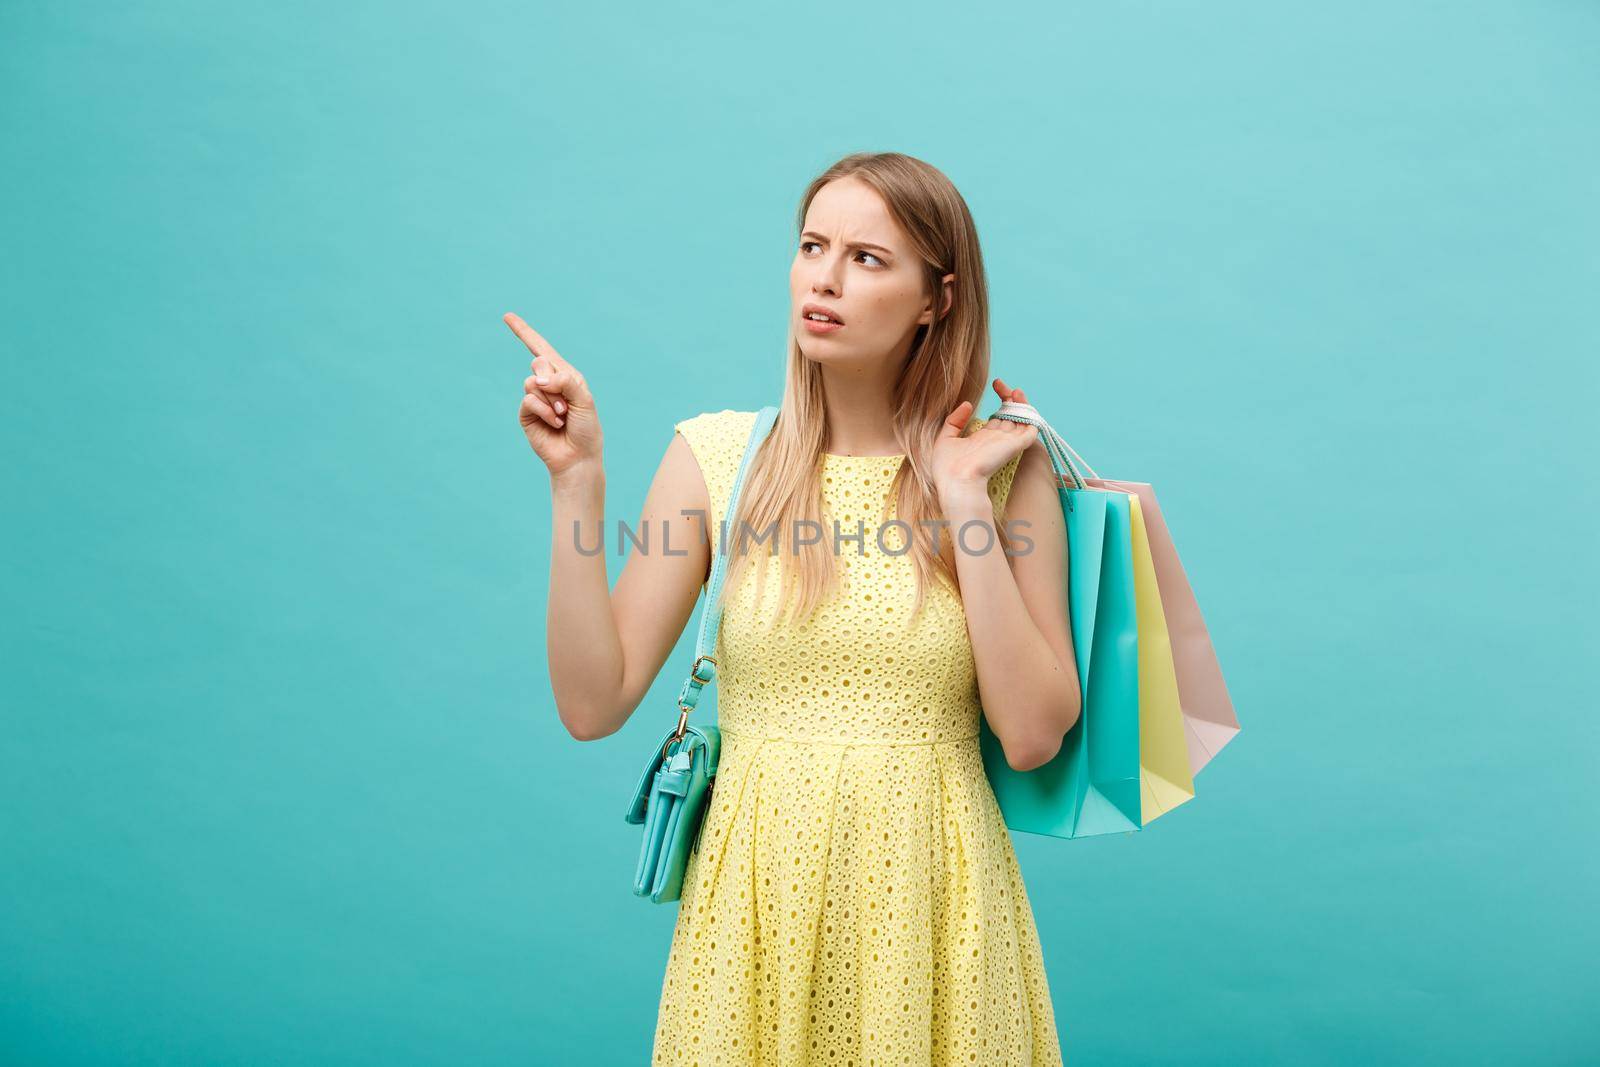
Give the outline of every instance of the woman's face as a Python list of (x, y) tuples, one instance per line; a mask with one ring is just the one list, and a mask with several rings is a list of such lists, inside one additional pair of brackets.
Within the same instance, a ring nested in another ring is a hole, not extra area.
[[(830, 181), (818, 191), (808, 207), (791, 271), (792, 327), (802, 354), (813, 361), (843, 365), (879, 362), (888, 356), (905, 354), (918, 326), (931, 321), (930, 296), (924, 291), (923, 269), (902, 229), (894, 222), (876, 191), (858, 179), (846, 178)], [(807, 320), (807, 304), (829, 311), (841, 325), (827, 325)]]

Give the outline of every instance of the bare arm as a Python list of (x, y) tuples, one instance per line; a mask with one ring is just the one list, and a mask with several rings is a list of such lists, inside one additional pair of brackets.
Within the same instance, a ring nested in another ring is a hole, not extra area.
[[(956, 544), (955, 561), (985, 716), (1004, 750), (1008, 764), (1018, 770), (1030, 770), (1051, 760), (1081, 712), (1081, 694), (1068, 617), (1066, 534), (1054, 477), (1043, 444), (1034, 439), (1023, 451), (1007, 502), (1006, 517), (1015, 535), (1014, 555), (1006, 558), (993, 535), (993, 510), (987, 491), (987, 474), (978, 479), (958, 477), (959, 465), (950, 467), (952, 476), (940, 486), (941, 500), (954, 537), (967, 522), (975, 523)], [(992, 432), (1010, 437), (1034, 431), (1001, 421)], [(991, 433), (988, 424), (978, 434)]]
[[(591, 486), (555, 490), (555, 526), (547, 626), (550, 673), (560, 717), (575, 739), (592, 740), (612, 734), (624, 725), (654, 682), (691, 615), (707, 575), (711, 555), (704, 538), (710, 499), (698, 466), (683, 436), (675, 434), (658, 468), (633, 532), (642, 546), (631, 550), (614, 590), (607, 590), (605, 558), (617, 545), (617, 530), (607, 531), (609, 541), (599, 555), (583, 555), (595, 547), (604, 489)], [(575, 539), (573, 521), (580, 522), (581, 540)], [(665, 711), (660, 721), (671, 725)]]
[(617, 531), (604, 529), (605, 483), (600, 426), (594, 400), (582, 375), (519, 317), (508, 313), (504, 321), (535, 355), (518, 414), (523, 431), (551, 475), (553, 529), (547, 629), (550, 680), (559, 718), (573, 738), (591, 741), (619, 730), (639, 704), (684, 628), (709, 569), (710, 553), (704, 537), (710, 497), (688, 443), (676, 434), (659, 466), (634, 533), (644, 546), (631, 552), (614, 592), (608, 586), (607, 554), (618, 546)]
[[(1017, 770), (1028, 770), (1052, 760), (1081, 710), (1081, 697), (1068, 620), (1065, 527), (1044, 446), (1034, 441), (1022, 455), (1005, 514), (1018, 538), (1009, 559), (997, 547), (982, 553), (987, 535), (974, 525), (965, 538), (974, 551), (956, 550), (956, 563), (985, 716), (1004, 749), (1008, 763)], [(953, 532), (974, 519), (992, 529), (992, 507), (985, 495), (956, 496), (945, 505)]]

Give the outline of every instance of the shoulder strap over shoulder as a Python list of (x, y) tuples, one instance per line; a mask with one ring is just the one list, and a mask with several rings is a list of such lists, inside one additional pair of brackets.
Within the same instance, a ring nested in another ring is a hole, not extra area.
[[(702, 689), (715, 678), (715, 662), (710, 655), (715, 648), (723, 609), (720, 594), (727, 563), (727, 552), (714, 552), (703, 604), (694, 663), (678, 697), (680, 712), (680, 732), (685, 724), (688, 712), (696, 706)], [(750, 432), (734, 481), (726, 511), (726, 521), (731, 524), (737, 513), (737, 505), (746, 475), (756, 450), (768, 435), (779, 413), (777, 406), (767, 406), (760, 409)]]

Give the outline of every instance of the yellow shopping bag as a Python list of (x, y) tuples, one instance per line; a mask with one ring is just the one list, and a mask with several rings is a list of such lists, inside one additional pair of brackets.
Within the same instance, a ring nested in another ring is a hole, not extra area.
[(1195, 796), (1175, 666), (1154, 560), (1137, 493), (1129, 493), (1137, 626), (1141, 794), (1141, 825), (1146, 825)]

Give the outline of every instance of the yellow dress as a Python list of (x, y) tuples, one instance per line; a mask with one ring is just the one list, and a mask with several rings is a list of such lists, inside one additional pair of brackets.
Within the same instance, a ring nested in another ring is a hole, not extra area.
[[(764, 628), (780, 582), (770, 559), (762, 603), (755, 600), (755, 567), (748, 567), (722, 618), (714, 684), (723, 748), (698, 847), (687, 863), (654, 1034), (653, 1065), (869, 1067), (936, 1065), (1007, 1067), (1063, 1063), (1037, 928), (1009, 835), (983, 767), (977, 735), (981, 711), (973, 656), (959, 594), (942, 586), (930, 590), (918, 625), (906, 631), (916, 584), (910, 556), (883, 553), (875, 539), (882, 508), (901, 456), (823, 456), (825, 545), (836, 517), (842, 535), (865, 523), (862, 556), (855, 541), (842, 541), (837, 560), (844, 585), (807, 624)], [(718, 551), (734, 476), (756, 412), (723, 409), (677, 422), (699, 463), (710, 493), (712, 546)], [(991, 478), (990, 497), (1003, 504), (1021, 456)], [(905, 543), (888, 531), (891, 549)]]

